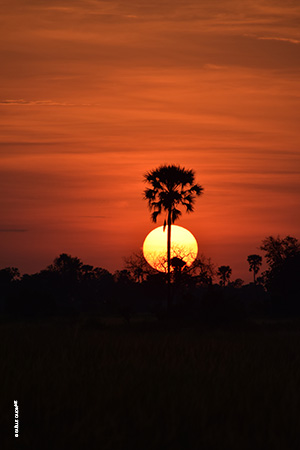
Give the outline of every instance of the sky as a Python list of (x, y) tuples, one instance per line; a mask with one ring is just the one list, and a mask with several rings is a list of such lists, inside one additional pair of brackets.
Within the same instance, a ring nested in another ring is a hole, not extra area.
[(195, 171), (197, 183), (204, 187), (204, 194), (196, 200), (194, 214), (184, 214), (177, 224), (190, 230), (198, 240), (199, 251), (218, 265), (231, 265), (233, 278), (251, 279), (248, 269), (247, 256), (254, 253), (263, 254), (259, 249), (262, 239), (270, 235), (300, 237), (300, 27), (300, 5), (298, 0), (133, 0), (129, 1), (67, 0), (2, 0), (0, 4), (1, 40), (0, 123), (0, 267), (17, 266), (22, 273), (34, 273), (44, 268), (63, 252), (79, 257), (84, 263), (106, 268), (111, 271), (125, 267), (123, 258), (142, 248), (144, 238), (156, 226), (162, 225), (164, 216), (155, 224), (151, 223), (147, 203), (143, 200), (144, 174), (162, 164), (178, 164)]

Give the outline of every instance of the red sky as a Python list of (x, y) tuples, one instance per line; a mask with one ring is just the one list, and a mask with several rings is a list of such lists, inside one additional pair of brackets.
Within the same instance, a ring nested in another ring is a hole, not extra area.
[(112, 271), (123, 268), (123, 257), (141, 248), (144, 238), (155, 225), (151, 223), (146, 203), (142, 198), (143, 174), (161, 164), (179, 164), (195, 170), (197, 182), (205, 188), (205, 194), (197, 200), (193, 215), (184, 215), (177, 224), (187, 228), (196, 236), (200, 251), (219, 265), (228, 264), (233, 268), (232, 277), (250, 280), (246, 255), (257, 253), (261, 240), (268, 235), (290, 235), (300, 238), (300, 147), (300, 54), (300, 1), (229, 0), (183, 1), (165, 0), (102, 1), (92, 0), (12, 0), (1, 5), (0, 162), (0, 267), (17, 266), (22, 272), (33, 273), (44, 268), (63, 251), (79, 257), (86, 263), (107, 268)]

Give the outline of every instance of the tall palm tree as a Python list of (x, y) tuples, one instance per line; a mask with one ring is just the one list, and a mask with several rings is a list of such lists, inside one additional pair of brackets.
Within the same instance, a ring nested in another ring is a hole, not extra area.
[[(158, 216), (163, 212), (167, 213), (164, 222), (164, 229), (167, 225), (167, 267), (169, 291), (170, 293), (170, 278), (171, 256), (171, 225), (183, 214), (178, 207), (183, 206), (188, 213), (193, 212), (193, 207), (196, 196), (200, 196), (203, 191), (203, 187), (195, 183), (195, 174), (193, 170), (188, 170), (183, 167), (175, 165), (162, 165), (157, 168), (148, 172), (144, 176), (144, 181), (150, 184), (151, 187), (146, 188), (144, 192), (144, 199), (148, 201), (149, 210), (152, 211), (151, 217), (152, 221), (156, 224)], [(170, 294), (169, 301), (170, 303)]]
[(247, 260), (249, 264), (249, 270), (250, 272), (253, 271), (254, 280), (254, 284), (256, 284), (256, 276), (260, 269), (260, 267), (262, 264), (262, 258), (261, 256), (256, 254), (252, 254), (247, 257)]
[(217, 274), (220, 278), (220, 286), (221, 284), (224, 288), (225, 286), (227, 281), (227, 283), (229, 282), (232, 271), (233, 270), (229, 267), (231, 266), (221, 266), (219, 267), (218, 268)]

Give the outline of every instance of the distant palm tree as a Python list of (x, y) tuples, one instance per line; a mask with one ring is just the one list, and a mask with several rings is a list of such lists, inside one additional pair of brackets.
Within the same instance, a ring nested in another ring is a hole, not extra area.
[(229, 267), (231, 266), (222, 266), (218, 267), (217, 275), (220, 277), (220, 283), (223, 287), (224, 286), (229, 282), (232, 271), (233, 270)]
[[(158, 216), (164, 211), (166, 214), (166, 218), (164, 221), (164, 229), (167, 225), (167, 262), (168, 284), (170, 286), (171, 249), (171, 225), (180, 217), (182, 213), (178, 208), (183, 205), (187, 212), (193, 212), (193, 207), (196, 196), (200, 196), (204, 189), (199, 185), (195, 183), (195, 174), (193, 170), (188, 170), (183, 167), (175, 165), (162, 165), (157, 168), (144, 174), (144, 181), (152, 186), (144, 190), (144, 197), (148, 202), (149, 209), (152, 211), (151, 217), (152, 221), (156, 223)], [(170, 294), (168, 300), (170, 301)]]
[(256, 276), (260, 269), (260, 267), (262, 264), (262, 258), (261, 256), (256, 254), (252, 254), (247, 257), (247, 260), (249, 264), (249, 270), (250, 272), (253, 271), (254, 280), (254, 284), (256, 284)]

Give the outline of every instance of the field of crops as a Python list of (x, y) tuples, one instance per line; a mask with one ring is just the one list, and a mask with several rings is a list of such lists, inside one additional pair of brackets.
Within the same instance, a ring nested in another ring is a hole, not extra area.
[[(76, 318), (39, 321), (4, 322), (0, 324), (1, 356), (1, 434), (4, 439), (3, 449), (15, 448), (16, 438), (24, 449), (82, 449), (121, 450), (188, 449), (221, 450), (296, 449), (300, 434), (300, 331), (286, 327), (277, 329), (262, 327), (232, 330), (202, 329), (173, 326), (143, 320), (129, 325), (120, 321)], [(19, 403), (19, 438), (14, 437), (14, 399)]]

